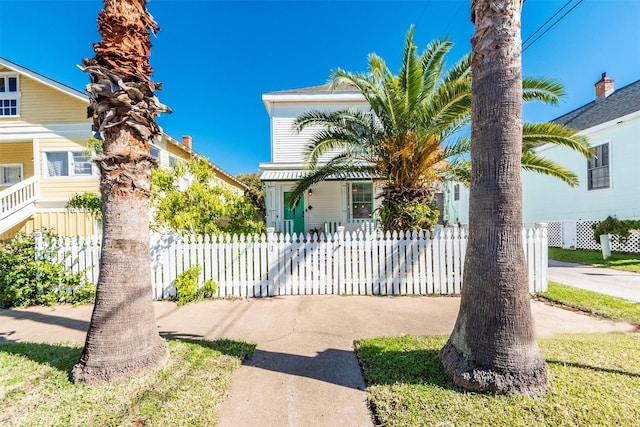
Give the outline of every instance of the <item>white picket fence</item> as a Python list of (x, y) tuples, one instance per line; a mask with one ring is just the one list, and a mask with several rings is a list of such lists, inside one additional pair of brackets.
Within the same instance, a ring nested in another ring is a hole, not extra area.
[[(268, 234), (256, 235), (185, 236), (165, 235), (153, 235), (151, 241), (151, 263), (153, 294), (156, 299), (166, 299), (175, 294), (175, 279), (179, 274), (196, 265), (201, 267), (201, 283), (211, 278), (218, 286), (218, 297), (258, 297), (284, 295), (334, 294), (345, 295), (407, 295), (460, 294), (463, 286), (462, 279), (467, 237), (463, 229), (446, 229), (431, 237), (424, 233), (345, 232), (342, 226), (339, 232), (328, 236), (314, 234), (303, 236), (274, 233), (270, 228)], [(59, 240), (60, 257), (66, 259), (68, 270), (85, 271), (89, 282), (96, 283), (99, 271), (100, 241), (99, 237), (73, 237)], [(524, 245), (528, 268), (529, 290), (533, 293), (547, 291), (547, 231), (545, 226), (523, 230)]]

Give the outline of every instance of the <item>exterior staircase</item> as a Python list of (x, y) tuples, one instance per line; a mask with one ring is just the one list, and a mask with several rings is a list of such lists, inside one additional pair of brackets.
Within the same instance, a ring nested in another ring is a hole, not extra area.
[(35, 203), (39, 197), (40, 193), (39, 177), (31, 177), (0, 192), (0, 234), (1, 234), (33, 215), (35, 212)]

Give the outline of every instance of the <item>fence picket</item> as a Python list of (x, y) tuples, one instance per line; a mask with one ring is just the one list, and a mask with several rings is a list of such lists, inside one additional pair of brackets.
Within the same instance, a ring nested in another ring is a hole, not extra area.
[(461, 238), (460, 233), (458, 227), (454, 228), (452, 236), (453, 240), (453, 276), (454, 274), (453, 292), (457, 294), (461, 293), (461, 257), (460, 250)]
[(445, 238), (446, 268), (446, 294), (450, 294), (454, 293), (454, 273), (453, 250), (453, 238), (451, 229), (446, 229), (444, 233)]

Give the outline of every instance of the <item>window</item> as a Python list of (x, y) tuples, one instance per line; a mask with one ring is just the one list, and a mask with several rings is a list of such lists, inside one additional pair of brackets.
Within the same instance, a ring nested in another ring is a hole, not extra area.
[(149, 151), (150, 155), (160, 162), (160, 153), (161, 153), (160, 149), (152, 145), (149, 146)]
[(588, 177), (587, 179), (588, 183), (588, 190), (592, 190), (605, 188), (609, 188), (610, 184), (609, 161), (609, 144), (607, 143), (595, 147), (595, 152), (588, 161), (587, 165)]
[(90, 156), (86, 156), (81, 153), (74, 152), (72, 153), (73, 159), (72, 157), (73, 171), (73, 175), (89, 175), (89, 176), (93, 174), (93, 166), (90, 160)]
[(177, 157), (170, 155), (169, 158), (169, 166), (173, 168), (178, 159)]
[(94, 167), (90, 160), (90, 156), (87, 156), (80, 152), (47, 152), (43, 154), (45, 158), (44, 165), (44, 175), (48, 177), (77, 176), (95, 176)]
[(351, 209), (352, 219), (371, 219), (373, 212), (373, 183), (353, 183), (351, 186)]
[(21, 164), (7, 164), (3, 165), (0, 165), (0, 185), (12, 185), (17, 183), (21, 181), (23, 173)]
[(0, 117), (12, 117), (19, 116), (19, 100), (20, 96), (18, 75), (14, 74), (0, 73)]
[(455, 201), (459, 201), (460, 199), (460, 184), (454, 184), (453, 191), (453, 200)]

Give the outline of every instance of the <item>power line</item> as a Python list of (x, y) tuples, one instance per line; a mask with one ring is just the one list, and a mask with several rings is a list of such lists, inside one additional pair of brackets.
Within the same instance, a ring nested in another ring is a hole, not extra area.
[[(561, 21), (570, 13), (581, 4), (585, 0), (579, 0), (576, 4), (561, 16), (550, 26), (546, 29), (536, 38), (527, 45), (525, 47), (524, 44), (532, 37), (530, 36), (523, 44), (522, 52), (526, 51), (530, 47), (534, 44), (549, 31), (556, 25)], [(538, 32), (547, 23), (545, 22), (534, 34)], [(562, 10), (567, 5), (565, 4), (554, 16)], [(570, 0), (569, 3), (572, 1), (574, 0)]]
[(417, 21), (415, 22), (415, 26), (417, 26), (422, 18), (431, 0), (426, 0), (425, 4), (419, 16)]
[(447, 24), (444, 32), (446, 34), (455, 18), (456, 18), (458, 14), (462, 9), (462, 8), (465, 4), (464, 2), (460, 2), (460, 5)]
[(546, 21), (540, 26), (539, 26), (537, 30), (533, 33), (525, 40), (521, 43), (525, 44), (534, 36), (545, 26), (554, 18), (566, 7), (571, 3), (573, 2), (573, 0), (569, 0), (559, 9)]

